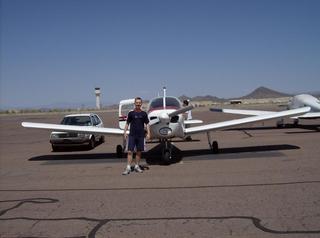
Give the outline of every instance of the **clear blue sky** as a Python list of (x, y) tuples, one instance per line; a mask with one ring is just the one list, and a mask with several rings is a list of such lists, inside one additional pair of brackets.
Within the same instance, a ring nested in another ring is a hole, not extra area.
[(290, 93), (320, 90), (320, 0), (133, 0), (1, 0), (1, 107), (23, 107), (48, 105), (59, 102), (94, 102), (94, 87), (102, 87), (102, 103), (106, 105), (116, 103), (122, 99), (140, 96), (146, 99), (150, 99), (158, 94), (162, 87), (166, 86), (170, 95), (177, 96), (184, 94), (190, 96), (205, 95), (209, 94), (220, 97), (232, 97), (243, 96), (261, 85), (280, 91)]

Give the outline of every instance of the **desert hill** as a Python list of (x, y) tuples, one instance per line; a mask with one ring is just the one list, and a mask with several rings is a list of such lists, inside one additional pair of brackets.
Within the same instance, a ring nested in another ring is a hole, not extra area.
[(255, 99), (272, 98), (288, 97), (293, 96), (288, 94), (280, 92), (264, 87), (260, 87), (256, 89), (249, 94), (242, 97), (240, 98), (243, 99)]
[[(292, 96), (292, 95), (280, 92), (264, 87), (259, 87), (247, 95), (240, 97), (236, 98), (238, 99), (256, 99), (273, 98), (277, 98), (288, 97)], [(207, 101), (222, 102), (227, 101), (231, 99), (235, 99), (235, 98), (223, 99), (225, 98), (220, 98), (213, 96), (210, 95), (202, 96), (189, 97), (185, 95), (183, 95), (178, 98), (183, 101), (183, 100), (188, 99), (192, 101)]]

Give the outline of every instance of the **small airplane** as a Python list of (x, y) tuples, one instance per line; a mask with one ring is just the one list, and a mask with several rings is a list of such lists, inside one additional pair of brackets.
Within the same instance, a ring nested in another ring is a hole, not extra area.
[[(290, 100), (287, 106), (287, 110), (306, 107), (310, 107), (310, 111), (304, 114), (303, 114), (296, 116), (290, 118), (294, 120), (293, 125), (297, 126), (299, 122), (299, 119), (319, 119), (320, 117), (320, 101), (316, 98), (311, 95), (307, 94), (301, 94), (299, 95), (293, 96)], [(210, 110), (215, 112), (219, 112), (235, 114), (248, 115), (254, 116), (263, 115), (268, 115), (266, 114), (274, 113), (274, 111), (253, 110), (233, 109), (223, 109), (211, 108)], [(282, 117), (281, 119), (277, 121), (277, 127), (284, 127), (284, 121)]]
[[(202, 121), (193, 119), (185, 120), (185, 113), (188, 111), (193, 109), (193, 105), (183, 107), (181, 102), (178, 98), (169, 96), (166, 95), (166, 89), (164, 86), (163, 91), (163, 96), (156, 97), (150, 101), (147, 111), (148, 117), (150, 122), (151, 140), (158, 140), (161, 145), (162, 151), (162, 161), (167, 164), (170, 164), (172, 160), (172, 148), (171, 139), (176, 137), (183, 139), (197, 133), (206, 133), (207, 135), (209, 146), (213, 153), (218, 153), (218, 141), (212, 141), (210, 133), (212, 131), (233, 127), (244, 124), (267, 120), (271, 119), (297, 115), (309, 112), (311, 108), (309, 106), (277, 112), (254, 116), (238, 119), (202, 125), (190, 126), (195, 124), (202, 123)], [(123, 106), (134, 102), (134, 99), (130, 99), (126, 100), (122, 100), (119, 105), (119, 128), (101, 128), (86, 126), (77, 126), (54, 124), (26, 122), (22, 122), (23, 127), (67, 132), (90, 133), (94, 133), (110, 135), (116, 135), (123, 136), (124, 131), (123, 129), (126, 122), (126, 116), (123, 116), (121, 111)], [(125, 140), (122, 145), (117, 145), (116, 150), (118, 157), (122, 157), (122, 154), (125, 150)]]

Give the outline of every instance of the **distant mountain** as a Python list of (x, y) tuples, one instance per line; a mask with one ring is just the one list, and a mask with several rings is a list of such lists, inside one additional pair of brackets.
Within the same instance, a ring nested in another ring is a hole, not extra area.
[[(257, 99), (270, 98), (289, 97), (293, 95), (283, 93), (264, 87), (260, 87), (256, 89), (249, 94), (242, 97), (238, 97), (237, 99)], [(227, 101), (231, 99), (236, 99), (234, 98), (225, 99), (223, 98), (219, 98), (215, 96), (208, 95), (204, 96), (201, 96), (189, 97), (185, 95), (183, 95), (178, 98), (182, 101), (188, 99), (192, 101), (207, 101), (222, 102)]]
[(193, 101), (210, 101), (221, 102), (226, 100), (224, 99), (222, 99), (215, 96), (207, 95), (205, 96), (197, 96), (192, 98)]
[(242, 99), (256, 99), (271, 98), (288, 97), (292, 96), (292, 95), (284, 93), (279, 92), (265, 87), (259, 87), (249, 94), (245, 96), (239, 98)]
[(226, 99), (222, 99), (215, 96), (208, 95), (204, 96), (199, 96), (191, 97), (193, 98), (183, 95), (178, 98), (182, 101), (186, 100), (197, 101), (210, 101), (221, 102), (226, 101)]

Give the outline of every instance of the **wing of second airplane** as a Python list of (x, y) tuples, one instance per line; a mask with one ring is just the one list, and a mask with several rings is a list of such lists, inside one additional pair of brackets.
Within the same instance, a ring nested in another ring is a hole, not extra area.
[(29, 128), (34, 128), (47, 130), (56, 131), (69, 132), (90, 133), (95, 134), (93, 133), (102, 134), (119, 135), (123, 135), (124, 131), (118, 128), (108, 128), (102, 127), (82, 126), (65, 125), (57, 124), (39, 123), (27, 122), (23, 122), (20, 124), (24, 127)]
[(308, 112), (312, 108), (308, 107), (304, 107), (296, 109), (295, 109), (278, 112), (270, 112), (262, 115), (258, 115), (239, 119), (237, 119), (226, 121), (215, 123), (187, 128), (185, 130), (185, 134), (188, 135), (197, 133), (223, 129), (234, 127), (240, 125), (251, 123), (255, 122), (268, 120), (277, 118), (281, 118), (291, 116), (302, 114)]
[(320, 118), (320, 112), (310, 112), (308, 113), (294, 117), (291, 118), (304, 119), (316, 119)]
[(248, 115), (263, 115), (271, 113), (273, 113), (276, 111), (271, 111), (255, 110), (251, 110), (235, 109), (224, 109), (214, 108), (210, 108), (210, 111), (217, 112), (229, 113), (233, 114)]
[[(220, 112), (233, 114), (246, 115), (253, 115), (253, 116), (270, 114), (271, 113), (275, 113), (275, 111), (270, 111), (256, 110), (252, 110), (234, 109), (224, 109), (214, 108), (210, 108), (210, 111), (216, 112)], [(304, 114), (292, 117), (290, 118), (295, 119), (316, 119), (320, 118), (320, 112), (309, 112)]]

